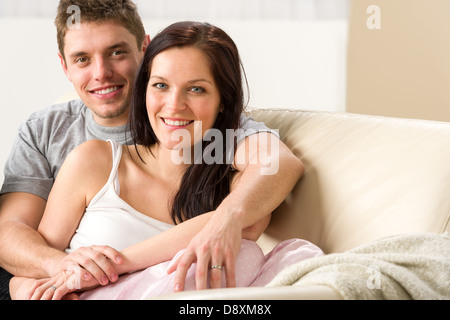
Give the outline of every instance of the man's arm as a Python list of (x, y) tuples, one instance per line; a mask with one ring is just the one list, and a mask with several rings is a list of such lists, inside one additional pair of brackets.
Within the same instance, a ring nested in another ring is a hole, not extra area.
[(89, 279), (91, 275), (98, 279), (102, 279), (106, 274), (112, 281), (116, 280), (116, 274), (113, 265), (105, 258), (100, 266), (94, 261), (98, 255), (111, 257), (111, 260), (116, 260), (119, 255), (117, 251), (108, 247), (83, 248), (84, 252), (78, 251), (69, 256), (64, 252), (49, 246), (37, 229), (45, 208), (46, 201), (39, 197), (32, 194), (18, 193), (6, 193), (0, 197), (0, 263), (3, 268), (13, 275), (31, 278), (44, 278), (54, 276), (69, 265), (77, 264), (86, 268), (89, 272), (82, 274)]
[[(191, 264), (196, 260), (201, 272), (197, 271), (199, 288), (206, 284), (207, 270), (209, 263), (226, 265), (227, 285), (234, 286), (234, 261), (237, 255), (242, 237), (249, 239), (256, 240), (266, 227), (270, 218), (270, 214), (287, 196), (303, 173), (303, 165), (281, 141), (271, 134), (261, 133), (247, 138), (249, 144), (241, 144), (237, 151), (236, 156), (242, 153), (247, 154), (247, 160), (241, 163), (236, 160), (236, 166), (239, 175), (232, 187), (232, 191), (216, 211), (199, 216), (174, 227), (167, 231), (144, 242), (126, 249), (122, 252), (124, 259), (123, 265), (116, 265), (116, 270), (120, 273), (142, 269), (149, 266), (172, 258), (175, 253), (189, 245), (180, 262), (174, 265), (173, 272), (179, 264), (176, 279), (176, 290), (182, 290), (186, 273)], [(274, 138), (279, 144), (277, 153), (261, 157), (257, 157), (261, 154), (259, 148), (269, 148)], [(278, 163), (278, 169), (274, 174), (266, 175), (261, 174), (266, 162)], [(211, 279), (211, 286), (218, 285), (216, 277)], [(258, 148), (249, 148), (250, 142), (258, 144)], [(52, 252), (44, 250), (40, 259)], [(151, 255), (143, 255), (142, 252), (151, 252)], [(41, 246), (46, 246), (45, 241)], [(262, 139), (257, 137), (266, 137)]]
[[(77, 207), (69, 200), (74, 198), (75, 182), (80, 182), (83, 174), (76, 170), (65, 179), (68, 186), (56, 190), (65, 190), (69, 195), (66, 199), (60, 194), (52, 195), (56, 200), (46, 200), (30, 193), (20, 192), (12, 192), (3, 194), (0, 198), (0, 265), (12, 274), (18, 276), (35, 278), (52, 277), (69, 266), (76, 265), (83, 267), (82, 276), (89, 279), (91, 275), (101, 283), (106, 283), (101, 279), (109, 279), (114, 282), (117, 274), (111, 261), (118, 261), (119, 253), (110, 247), (96, 246), (75, 251), (68, 256), (64, 251), (73, 233), (66, 232), (60, 219), (68, 223), (78, 212), (81, 216), (85, 207), (84, 197), (81, 205)], [(44, 211), (50, 208), (57, 221), (46, 237), (37, 231), (38, 225), (42, 222)], [(62, 233), (66, 237), (64, 245), (56, 246), (52, 243), (52, 235)], [(111, 259), (104, 259), (97, 263), (97, 256), (106, 256)], [(62, 170), (68, 175), (72, 170)], [(107, 152), (110, 153), (109, 143)]]
[(64, 253), (49, 247), (41, 236), (36, 230), (45, 208), (46, 201), (38, 196), (28, 193), (15, 192), (3, 194), (0, 198), (0, 263), (3, 268), (12, 274), (38, 278), (50, 276), (45, 270), (46, 262), (47, 261), (44, 257), (59, 255)]
[[(175, 285), (175, 291), (183, 290), (185, 277), (190, 266), (196, 261), (196, 284), (198, 290), (206, 288), (208, 273), (208, 267), (212, 265), (224, 265), (228, 288), (235, 286), (235, 259), (239, 250), (242, 236), (255, 240), (261, 235), (267, 225), (272, 211), (279, 206), (293, 188), (305, 171), (302, 162), (292, 153), (288, 147), (272, 134), (268, 133), (259, 133), (246, 138), (245, 143), (239, 146), (235, 158), (235, 165), (241, 175), (234, 185), (231, 192), (214, 212), (209, 220), (199, 233), (193, 238), (185, 252), (179, 259), (168, 271), (170, 273), (176, 270)], [(209, 271), (210, 283), (211, 288), (220, 287), (221, 279), (221, 272), (216, 269)], [(274, 165), (277, 170), (270, 171)]]

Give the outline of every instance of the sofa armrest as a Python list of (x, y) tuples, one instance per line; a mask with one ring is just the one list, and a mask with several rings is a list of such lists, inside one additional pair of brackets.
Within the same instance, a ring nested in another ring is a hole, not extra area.
[(264, 287), (226, 288), (179, 292), (155, 297), (154, 300), (342, 300), (343, 298), (333, 289), (327, 286), (317, 285), (310, 285), (308, 286), (291, 286), (269, 287)]

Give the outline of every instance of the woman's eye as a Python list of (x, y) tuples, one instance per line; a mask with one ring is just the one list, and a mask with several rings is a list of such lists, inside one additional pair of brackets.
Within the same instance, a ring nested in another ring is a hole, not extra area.
[(189, 90), (192, 92), (197, 93), (202, 93), (206, 91), (202, 88), (200, 87), (199, 87), (193, 87)]
[(153, 85), (155, 88), (160, 89), (166, 89), (167, 87), (167, 85), (163, 83), (157, 83)]

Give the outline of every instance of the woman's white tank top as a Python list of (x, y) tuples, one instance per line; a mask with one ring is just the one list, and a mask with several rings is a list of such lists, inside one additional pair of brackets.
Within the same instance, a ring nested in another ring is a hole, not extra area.
[(119, 251), (141, 241), (154, 236), (172, 227), (173, 225), (152, 218), (140, 213), (120, 198), (120, 187), (118, 177), (118, 169), (122, 154), (122, 146), (113, 140), (108, 140), (112, 145), (113, 165), (108, 181), (90, 202), (71, 241), (65, 252), (69, 253), (82, 246), (99, 245), (107, 245), (114, 248)]

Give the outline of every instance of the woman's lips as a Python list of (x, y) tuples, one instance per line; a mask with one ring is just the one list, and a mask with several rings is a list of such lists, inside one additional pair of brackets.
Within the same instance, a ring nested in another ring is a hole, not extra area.
[(161, 118), (164, 124), (169, 127), (172, 128), (182, 128), (186, 127), (192, 123), (194, 122), (194, 120), (176, 119), (165, 118)]

